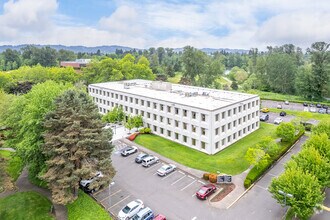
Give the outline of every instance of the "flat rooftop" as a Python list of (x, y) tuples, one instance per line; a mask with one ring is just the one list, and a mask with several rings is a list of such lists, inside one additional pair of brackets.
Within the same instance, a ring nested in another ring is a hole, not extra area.
[(120, 81), (92, 84), (89, 86), (97, 87), (101, 89), (108, 89), (129, 94), (133, 94), (138, 96), (145, 97), (165, 101), (171, 103), (184, 105), (198, 108), (203, 109), (210, 111), (218, 109), (253, 98), (259, 96), (250, 94), (221, 90), (212, 89), (168, 83), (169, 82), (161, 82), (145, 80), (127, 80), (125, 81)]

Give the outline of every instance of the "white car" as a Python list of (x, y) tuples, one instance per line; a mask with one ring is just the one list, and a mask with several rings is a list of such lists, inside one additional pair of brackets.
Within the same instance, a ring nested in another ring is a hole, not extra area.
[(136, 214), (142, 209), (144, 208), (144, 205), (142, 201), (138, 199), (133, 201), (132, 201), (129, 203), (119, 211), (118, 216), (119, 219), (122, 220), (130, 219), (131, 218)]
[(284, 121), (283, 120), (283, 119), (279, 117), (274, 120), (274, 124), (279, 124)]
[(316, 108), (315, 107), (311, 107), (309, 111), (315, 113), (316, 112)]
[(103, 177), (103, 176), (102, 172), (98, 171), (95, 175), (95, 176), (91, 178), (86, 180), (82, 180), (80, 181), (80, 185), (83, 189), (86, 192), (91, 193), (89, 192), (93, 192), (96, 190), (94, 189), (89, 188), (89, 186), (92, 182), (101, 177)]
[(309, 112), (309, 108), (308, 107), (304, 107), (304, 111), (303, 109), (304, 112)]
[(130, 155), (138, 151), (137, 147), (133, 146), (127, 146), (121, 150), (121, 155), (125, 157), (126, 156)]
[(176, 169), (176, 166), (172, 164), (167, 164), (169, 165), (164, 165), (159, 169), (157, 170), (157, 174), (160, 176), (164, 176), (172, 172)]
[(289, 105), (289, 101), (286, 100), (285, 103), (285, 105)]
[(277, 107), (277, 109), (282, 109), (282, 105), (280, 104), (278, 104)]

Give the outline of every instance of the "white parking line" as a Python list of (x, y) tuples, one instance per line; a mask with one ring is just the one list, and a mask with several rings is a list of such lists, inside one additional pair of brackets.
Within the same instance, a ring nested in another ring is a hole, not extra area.
[(177, 171), (180, 173), (184, 175), (185, 175), (185, 173), (181, 171)]
[(176, 172), (175, 170), (174, 172), (173, 172), (165, 177), (162, 178), (162, 180), (166, 179), (167, 178)]
[(195, 192), (192, 196), (192, 197), (196, 196), (196, 194)]
[(184, 178), (185, 178), (185, 175), (183, 176), (182, 177), (171, 184), (172, 185), (176, 184), (178, 182)]
[(182, 191), (187, 188), (191, 185), (197, 181), (195, 180), (180, 190), (181, 191)]
[(110, 197), (120, 192), (121, 191), (123, 191), (121, 189), (115, 192), (116, 193), (111, 194), (105, 198), (100, 201), (101, 203)]
[(194, 180), (195, 178), (189, 175), (188, 176), (188, 177)]
[(154, 164), (154, 165), (149, 167), (144, 170), (148, 172), (150, 171), (153, 171), (159, 168), (158, 167), (157, 165), (159, 164)]
[(130, 195), (128, 195), (128, 196), (116, 203), (107, 209), (109, 210), (123, 201), (130, 197)]
[(275, 177), (277, 176), (271, 173), (267, 173), (271, 176)]
[(205, 185), (205, 183), (199, 180), (198, 181), (198, 182), (204, 185)]
[(256, 186), (267, 191), (268, 191), (268, 188), (265, 188), (256, 184), (255, 186)]

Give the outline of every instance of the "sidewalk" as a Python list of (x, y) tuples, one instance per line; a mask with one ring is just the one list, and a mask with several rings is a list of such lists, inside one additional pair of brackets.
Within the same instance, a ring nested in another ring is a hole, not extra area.
[[(238, 175), (233, 175), (232, 180), (235, 185), (235, 189), (229, 194), (219, 202), (210, 202), (210, 205), (217, 208), (222, 209), (226, 209), (230, 207), (236, 200), (240, 198), (241, 195), (245, 192), (244, 183), (245, 178), (249, 170), (247, 170), (242, 173)], [(132, 142), (125, 138), (121, 138), (123, 139), (117, 140), (132, 146), (136, 146), (137, 147), (148, 154), (151, 154), (157, 157), (164, 162), (176, 165), (177, 167), (178, 168), (184, 171), (193, 175), (198, 178), (202, 178), (204, 173), (208, 173), (205, 171), (203, 171), (187, 167), (174, 161), (159, 154), (144, 147), (139, 145), (134, 142)]]
[[(19, 177), (16, 182), (16, 184), (17, 190), (9, 191), (7, 191), (0, 193), (0, 198), (7, 197), (5, 196), (11, 195), (17, 192), (35, 191), (45, 196), (51, 201), (52, 201), (52, 197), (51, 192), (47, 189), (41, 188), (35, 185), (31, 184), (29, 180), (28, 179), (28, 173), (26, 169), (24, 169)], [(54, 206), (55, 215), (57, 220), (66, 220), (67, 218), (67, 210), (65, 206), (56, 204), (53, 204)]]

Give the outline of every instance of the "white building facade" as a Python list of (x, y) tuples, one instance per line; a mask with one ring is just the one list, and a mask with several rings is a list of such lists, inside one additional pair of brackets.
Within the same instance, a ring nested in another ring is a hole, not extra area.
[(111, 110), (114, 106), (121, 106), (126, 113), (132, 115), (142, 115), (143, 117), (145, 126), (150, 127), (153, 133), (208, 154), (214, 154), (230, 145), (259, 128), (259, 120), (260, 100), (259, 96), (255, 95), (197, 87), (143, 80), (131, 80), (127, 81), (122, 81), (92, 84), (88, 86), (89, 93), (98, 106), (100, 113), (104, 114)]

